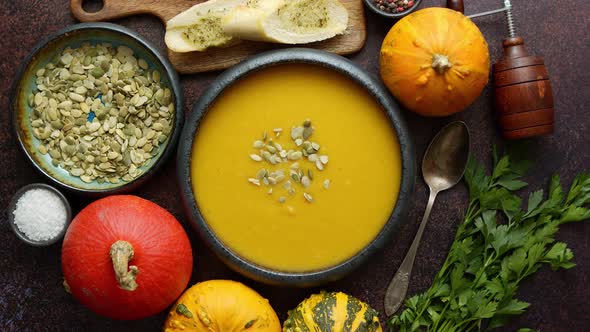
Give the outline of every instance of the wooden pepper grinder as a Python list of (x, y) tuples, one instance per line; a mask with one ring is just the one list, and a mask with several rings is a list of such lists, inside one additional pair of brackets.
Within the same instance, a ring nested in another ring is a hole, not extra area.
[[(553, 94), (548, 75), (543, 58), (529, 55), (524, 46), (524, 39), (516, 36), (512, 12), (512, 6), (510, 0), (504, 0), (504, 8), (488, 12), (467, 16), (473, 18), (502, 12), (506, 13), (509, 35), (503, 42), (504, 56), (501, 60), (493, 65), (493, 81), (495, 92), (495, 104), (498, 121), (504, 138), (509, 139), (518, 139), (546, 135), (553, 132), (554, 114)], [(464, 13), (463, 0), (447, 0), (447, 7)]]

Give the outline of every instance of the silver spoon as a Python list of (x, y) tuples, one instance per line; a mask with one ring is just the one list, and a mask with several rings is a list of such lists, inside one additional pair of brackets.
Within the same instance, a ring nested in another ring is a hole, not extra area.
[(459, 182), (464, 173), (468, 159), (470, 138), (468, 130), (464, 122), (458, 121), (445, 126), (432, 140), (423, 158), (422, 167), (423, 177), (430, 189), (430, 197), (423, 218), (412, 244), (398, 270), (389, 285), (385, 295), (385, 312), (387, 316), (393, 315), (399, 308), (405, 298), (414, 261), (418, 247), (437, 194), (454, 186)]

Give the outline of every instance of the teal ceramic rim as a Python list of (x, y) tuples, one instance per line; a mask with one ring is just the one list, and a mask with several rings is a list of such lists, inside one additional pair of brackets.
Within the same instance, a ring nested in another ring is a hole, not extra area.
[[(36, 44), (19, 68), (12, 88), (11, 101), (11, 113), (14, 132), (21, 148), (34, 167), (54, 183), (67, 190), (90, 195), (100, 195), (129, 192), (139, 186), (159, 169), (173, 152), (180, 133), (183, 120), (183, 102), (182, 91), (176, 71), (165, 57), (158, 51), (156, 47), (133, 31), (124, 27), (109, 23), (82, 23), (67, 27), (50, 35)], [(122, 181), (117, 184), (105, 183), (101, 184), (97, 182), (85, 183), (78, 178), (70, 175), (63, 169), (53, 166), (48, 155), (44, 156), (37, 152), (35, 148), (39, 142), (31, 133), (32, 128), (29, 121), (24, 120), (31, 110), (26, 101), (27, 96), (35, 86), (35, 72), (67, 47), (79, 47), (84, 43), (95, 44), (100, 43), (109, 43), (115, 47), (122, 45), (130, 47), (136, 55), (146, 60), (151, 69), (156, 69), (161, 72), (164, 83), (171, 89), (174, 100), (175, 109), (173, 129), (167, 141), (160, 146), (160, 151), (148, 164), (141, 168), (143, 172), (140, 176), (129, 182)]]

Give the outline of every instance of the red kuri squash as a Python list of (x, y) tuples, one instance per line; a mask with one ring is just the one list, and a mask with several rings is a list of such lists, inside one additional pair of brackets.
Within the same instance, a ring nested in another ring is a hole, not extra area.
[(135, 196), (123, 195), (104, 198), (90, 204), (76, 216), (67, 230), (62, 247), (62, 268), (66, 284), (75, 298), (98, 314), (115, 319), (139, 319), (153, 315), (163, 310), (175, 301), (186, 287), (191, 276), (193, 259), (191, 245), (185, 231), (173, 215), (153, 202)]

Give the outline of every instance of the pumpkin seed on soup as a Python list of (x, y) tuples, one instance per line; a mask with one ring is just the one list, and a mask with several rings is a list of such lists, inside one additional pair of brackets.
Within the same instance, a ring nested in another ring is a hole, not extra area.
[[(275, 141), (271, 138), (267, 138), (267, 130), (263, 131), (263, 135), (262, 140), (255, 140), (251, 146), (259, 152), (250, 154), (251, 159), (258, 162), (266, 162), (272, 165), (278, 165), (284, 162), (290, 161), (294, 162), (288, 167), (289, 175), (289, 180), (282, 184), (282, 189), (291, 196), (296, 193), (293, 183), (301, 185), (305, 189), (310, 188), (313, 184), (315, 177), (312, 168), (302, 169), (300, 163), (310, 163), (312, 167), (316, 167), (319, 170), (323, 170), (329, 159), (327, 154), (318, 155), (317, 153), (321, 147), (319, 143), (308, 140), (314, 131), (311, 120), (307, 119), (299, 126), (295, 126), (291, 128), (291, 138), (290, 142), (293, 146), (290, 148), (285, 148), (279, 142)], [(270, 171), (265, 168), (259, 169), (254, 177), (248, 179), (249, 183), (259, 186), (263, 184), (270, 187), (266, 192), (271, 195), (275, 186), (286, 178), (284, 171), (281, 169), (274, 171)], [(278, 139), (283, 130), (281, 127), (272, 129), (276, 135), (275, 139)], [(313, 197), (306, 192), (302, 195), (307, 202), (313, 202)], [(324, 189), (329, 188), (329, 180), (324, 180), (323, 185)], [(280, 196), (278, 201), (282, 203), (287, 199), (283, 196)]]

